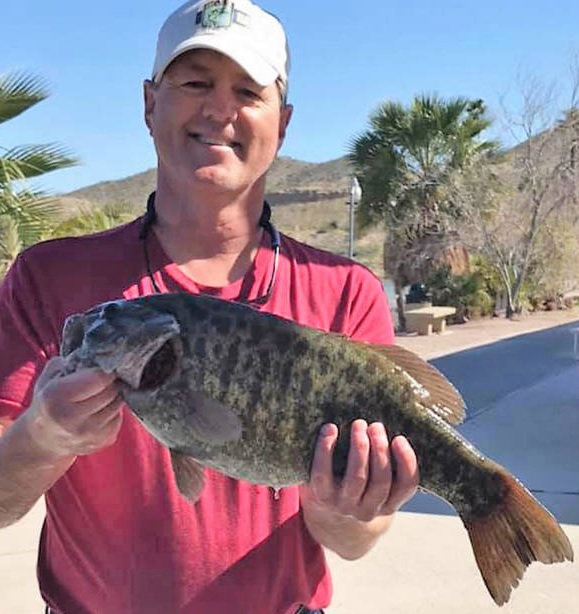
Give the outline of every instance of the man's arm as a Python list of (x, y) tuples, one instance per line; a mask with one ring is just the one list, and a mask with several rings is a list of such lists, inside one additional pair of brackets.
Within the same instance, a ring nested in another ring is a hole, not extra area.
[(121, 425), (121, 402), (113, 376), (107, 375), (96, 369), (89, 369), (62, 376), (63, 359), (56, 358), (48, 362), (36, 385), (31, 405), (10, 427), (0, 427), (0, 528), (11, 525), (27, 513), (41, 496), (67, 471), (78, 455), (91, 453), (114, 442)]
[[(310, 483), (301, 487), (301, 498), (305, 523), (313, 537), (320, 543), (346, 559), (357, 559), (368, 552), (380, 536), (387, 531), (397, 510), (415, 494), (418, 484), (419, 476), (417, 459), (408, 441), (400, 436), (389, 442), (383, 425), (376, 423), (369, 426), (362, 420), (356, 420), (352, 426), (350, 448), (346, 473), (341, 483), (337, 484), (332, 472), (332, 456), (337, 440), (338, 431), (336, 425), (325, 425), (320, 434), (313, 462)], [(397, 470), (394, 474), (392, 456)]]
[(13, 524), (25, 515), (42, 495), (63, 475), (73, 462), (75, 457), (51, 457), (37, 448), (28, 428), (27, 422), (24, 418), (20, 418), (11, 426), (0, 432), (0, 529)]

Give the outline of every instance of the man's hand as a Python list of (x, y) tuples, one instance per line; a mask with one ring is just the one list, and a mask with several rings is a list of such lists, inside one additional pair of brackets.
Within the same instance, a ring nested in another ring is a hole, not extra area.
[[(346, 558), (358, 558), (368, 551), (380, 535), (388, 529), (394, 513), (415, 494), (419, 479), (418, 463), (414, 452), (406, 438), (399, 436), (389, 442), (384, 426), (378, 422), (368, 426), (364, 420), (357, 420), (352, 424), (349, 454), (346, 471), (342, 481), (338, 483), (332, 472), (332, 455), (338, 439), (338, 428), (332, 424), (324, 425), (320, 433), (314, 457), (309, 483), (300, 488), (305, 521), (313, 536), (324, 545), (334, 550)], [(392, 457), (397, 468), (394, 473)]]
[(14, 523), (30, 510), (34, 504), (73, 464), (77, 456), (92, 453), (116, 441), (122, 420), (121, 400), (114, 376), (108, 375), (97, 369), (86, 369), (67, 374), (65, 359), (55, 358), (48, 362), (37, 381), (30, 407), (0, 436), (0, 528)]
[(67, 375), (64, 358), (50, 359), (36, 383), (31, 405), (23, 417), (26, 421), (28, 433), (38, 450), (49, 456), (60, 457), (83, 455), (89, 454), (114, 443), (119, 432), (122, 421), (121, 406), (122, 402), (114, 376), (105, 373), (98, 369), (83, 369)]

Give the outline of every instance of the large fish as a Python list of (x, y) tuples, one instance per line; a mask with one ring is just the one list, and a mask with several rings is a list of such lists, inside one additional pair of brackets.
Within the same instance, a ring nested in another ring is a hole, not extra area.
[(482, 454), (452, 428), (465, 417), (462, 397), (441, 373), (412, 353), (396, 346), (384, 347), (353, 341), (339, 335), (321, 332), (245, 306), (208, 297), (185, 294), (166, 294), (105, 303), (65, 321), (61, 351), (71, 371), (83, 366), (96, 366), (119, 377), (124, 400), (155, 438), (170, 449), (177, 483), (182, 493), (193, 501), (201, 495), (204, 465), (232, 477), (277, 488), (307, 482), (319, 429), (325, 422), (337, 423), (341, 433), (334, 457), (334, 472), (338, 478), (344, 474), (348, 453), (349, 425), (357, 418), (384, 423), (391, 437), (403, 433), (410, 441), (418, 457), (421, 487), (452, 504), (466, 527), (485, 584), (497, 605), (505, 603), (528, 565), (534, 561), (550, 563), (573, 559), (572, 545), (552, 515), (505, 469)]

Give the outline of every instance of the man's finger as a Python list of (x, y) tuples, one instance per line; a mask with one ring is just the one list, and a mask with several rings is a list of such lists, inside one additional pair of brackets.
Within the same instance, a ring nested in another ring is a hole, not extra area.
[(373, 423), (368, 428), (368, 436), (370, 443), (370, 476), (364, 499), (365, 506), (376, 511), (380, 510), (389, 497), (392, 485), (392, 465), (390, 457), (390, 448), (386, 429), (382, 423)]
[(90, 420), (91, 428), (98, 428), (110, 420), (112, 415), (118, 412), (123, 402), (123, 399), (115, 387), (110, 386), (90, 399), (74, 405), (74, 410), (77, 415), (81, 415)]
[(48, 360), (37, 380), (37, 387), (42, 387), (48, 383), (49, 381), (66, 373), (65, 362), (62, 357), (57, 356)]
[(121, 407), (122, 403), (122, 399), (119, 399), (108, 406), (97, 415), (98, 419), (102, 421), (100, 428), (101, 432), (107, 433), (106, 439), (112, 443), (116, 438), (121, 426), (123, 418), (123, 413)]
[(103, 390), (112, 385), (116, 378), (115, 374), (107, 374), (97, 368), (89, 368), (80, 370), (51, 381), (44, 390), (45, 394), (50, 394), (59, 399), (65, 399), (69, 403), (79, 403), (92, 398), (100, 394)]
[(396, 436), (390, 444), (391, 453), (394, 457), (396, 464), (396, 476), (393, 482), (391, 493), (386, 505), (389, 514), (396, 511), (415, 495), (419, 482), (419, 470), (417, 457), (412, 447), (408, 441), (404, 436)]
[(338, 436), (338, 429), (336, 425), (328, 423), (322, 426), (318, 438), (312, 464), (310, 483), (314, 496), (322, 501), (328, 499), (331, 495), (334, 485), (334, 480), (332, 468), (332, 459)]
[(351, 424), (350, 444), (346, 472), (343, 482), (342, 489), (342, 498), (350, 502), (358, 502), (363, 496), (367, 486), (370, 468), (370, 443), (367, 432), (368, 428), (366, 421), (362, 420), (356, 420)]

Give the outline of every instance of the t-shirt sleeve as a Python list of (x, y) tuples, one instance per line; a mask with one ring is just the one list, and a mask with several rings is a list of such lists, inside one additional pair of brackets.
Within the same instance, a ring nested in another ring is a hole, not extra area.
[(345, 319), (340, 325), (344, 334), (353, 339), (377, 344), (390, 345), (395, 342), (394, 328), (390, 306), (382, 282), (374, 274), (364, 267), (355, 264), (345, 289), (346, 298), (342, 309)]
[(0, 285), (0, 421), (7, 422), (13, 420), (29, 405), (36, 377), (42, 369), (49, 355), (56, 353), (56, 346), (49, 341), (47, 331), (49, 327), (43, 308), (41, 294), (27, 266), (24, 258), (20, 256), (10, 269)]

